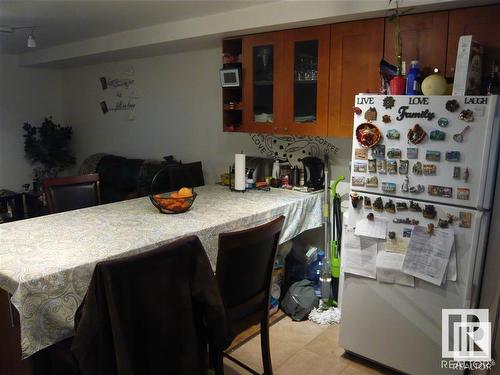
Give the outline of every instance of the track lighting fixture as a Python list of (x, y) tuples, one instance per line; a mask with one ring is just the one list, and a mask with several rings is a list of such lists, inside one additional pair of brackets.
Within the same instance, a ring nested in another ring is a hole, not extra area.
[(24, 26), (16, 27), (4, 26), (0, 26), (0, 33), (9, 33), (11, 34), (18, 30), (31, 30), (27, 38), (27, 47), (30, 48), (36, 48), (37, 44), (34, 35), (34, 30), (40, 27), (38, 26)]

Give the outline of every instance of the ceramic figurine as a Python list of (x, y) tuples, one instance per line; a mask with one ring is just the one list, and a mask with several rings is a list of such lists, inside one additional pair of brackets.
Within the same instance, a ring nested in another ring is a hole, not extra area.
[(384, 206), (385, 211), (391, 213), (395, 213), (395, 206), (393, 201), (391, 200), (387, 201)]
[(376, 211), (383, 211), (384, 206), (383, 201), (381, 197), (377, 197), (373, 203), (373, 209)]
[(422, 212), (424, 217), (430, 219), (435, 219), (437, 213), (434, 206), (432, 205), (425, 205), (423, 212)]
[(350, 197), (352, 206), (353, 208), (357, 208), (358, 206), (359, 201), (363, 198), (356, 193), (354, 192), (352, 193), (350, 193)]
[(409, 192), (415, 194), (423, 193), (425, 190), (425, 186), (420, 184), (419, 184), (415, 186), (411, 186)]
[(410, 205), (409, 209), (412, 211), (417, 212), (421, 212), (422, 210), (418, 203), (414, 202), (415, 201), (410, 201)]
[(418, 161), (413, 165), (412, 170), (413, 174), (418, 175), (422, 175), (422, 163), (419, 161)]
[(408, 176), (405, 176), (404, 182), (403, 183), (401, 187), (401, 191), (404, 192), (408, 192), (409, 190), (409, 180)]

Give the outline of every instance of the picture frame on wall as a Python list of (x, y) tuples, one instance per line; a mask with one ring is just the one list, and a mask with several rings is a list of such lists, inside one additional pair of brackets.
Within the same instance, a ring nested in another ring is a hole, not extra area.
[(240, 85), (240, 70), (237, 68), (223, 68), (221, 69), (220, 70), (220, 74), (221, 86), (224, 87), (239, 87)]

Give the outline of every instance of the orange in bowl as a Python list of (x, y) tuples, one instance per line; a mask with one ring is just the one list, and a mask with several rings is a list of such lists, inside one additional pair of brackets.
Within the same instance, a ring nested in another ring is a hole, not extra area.
[(185, 187), (184, 187), (180, 189), (177, 196), (187, 198), (192, 197), (193, 193), (192, 194), (192, 189)]

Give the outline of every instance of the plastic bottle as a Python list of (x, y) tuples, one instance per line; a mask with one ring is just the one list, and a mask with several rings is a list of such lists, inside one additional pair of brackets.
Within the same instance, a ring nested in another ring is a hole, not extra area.
[(411, 66), (406, 77), (406, 95), (419, 95), (420, 93), (420, 85), (419, 81), (420, 75), (419, 61), (417, 60), (412, 60), (411, 62)]
[(321, 272), (323, 268), (323, 259), (326, 253), (322, 250), (318, 250), (316, 259), (310, 263), (307, 272), (307, 279), (313, 282), (313, 287), (317, 296), (321, 298), (320, 283), (320, 278)]
[(324, 259), (323, 262), (319, 280), (320, 285), (321, 299), (326, 303), (329, 301), (332, 296), (331, 279), (332, 281), (331, 271), (329, 261)]

